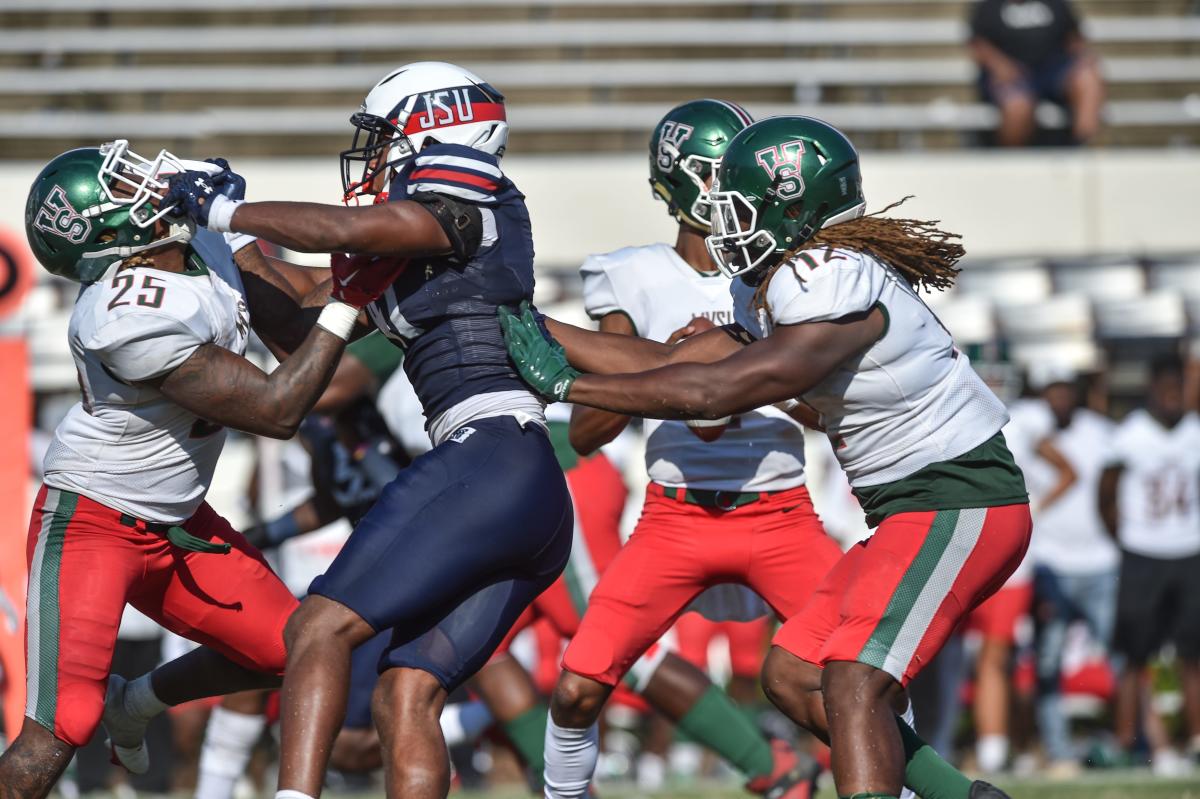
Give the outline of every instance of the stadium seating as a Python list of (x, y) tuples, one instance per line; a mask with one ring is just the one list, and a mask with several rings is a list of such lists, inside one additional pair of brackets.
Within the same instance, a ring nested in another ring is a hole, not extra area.
[[(11, 155), (45, 155), (70, 144), (112, 136), (133, 128), (172, 143), (219, 140), (228, 154), (282, 152), (292, 155), (330, 152), (345, 137), (347, 115), (370, 85), (396, 63), (422, 58), (455, 59), (475, 68), (509, 96), (515, 147), (530, 151), (619, 150), (637, 148), (665, 104), (707, 94), (742, 100), (756, 115), (796, 111), (818, 115), (852, 131), (866, 147), (957, 146), (996, 125), (994, 109), (977, 101), (975, 69), (963, 53), (968, 0), (800, 0), (796, 2), (709, 0), (380, 0), (179, 0), (168, 7), (145, 0), (6, 0), (0, 7), (0, 138)], [(1195, 141), (1200, 117), (1200, 24), (1188, 0), (1080, 0), (1089, 32), (1104, 55), (1110, 93), (1108, 141), (1117, 144), (1159, 144)], [(1045, 107), (1040, 120), (1050, 128), (1066, 123), (1059, 109)]]

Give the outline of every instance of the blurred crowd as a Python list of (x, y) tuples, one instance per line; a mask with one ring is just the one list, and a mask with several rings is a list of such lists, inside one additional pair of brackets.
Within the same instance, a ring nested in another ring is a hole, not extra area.
[[(1044, 365), (1013, 381), (1014, 368), (978, 362), (997, 390), (1009, 394), (1011, 421), (1003, 432), (1025, 473), (1035, 513), (1034, 539), (1023, 567), (975, 613), (911, 689), (919, 732), (969, 771), (1069, 779), (1090, 768), (1149, 768), (1157, 775), (1180, 776), (1200, 764), (1200, 580), (1200, 429), (1193, 369), (1171, 349), (1145, 363), (1142, 400), (1112, 410), (1105, 374)], [(428, 446), (418, 405), (390, 347), (354, 347), (326, 399), (295, 440), (282, 444), (245, 438), (230, 443), (215, 501), (233, 503), (226, 511), (270, 557), (298, 596), (333, 557), (350, 529), (335, 509), (371, 495), (372, 474), (383, 483)], [(260, 740), (250, 763), (222, 777), (244, 795), (270, 782), (277, 698), (256, 694), (175, 708), (151, 727), (152, 772), (133, 779), (111, 766), (102, 739), (80, 752), (64, 791), (86, 793), (125, 783), (137, 792), (191, 791), (205, 768), (228, 769), (219, 752), (204, 745), (208, 719), (252, 720), (241, 733)], [(600, 779), (633, 782), (646, 791), (716, 779), (736, 784), (736, 773), (682, 734), (632, 692), (620, 690), (605, 714)], [(767, 734), (794, 741), (800, 733), (768, 704), (759, 688), (758, 673), (775, 624), (763, 605), (746, 596), (751, 621), (711, 621), (699, 612), (686, 612), (666, 640), (681, 656), (706, 671)], [(522, 760), (478, 698), (464, 689), (442, 720), (460, 786), (523, 784), (530, 778)], [(830, 534), (845, 548), (870, 533), (823, 436), (809, 431), (807, 473), (816, 508)], [(124, 622), (112, 671), (133, 678), (190, 646), (130, 609)], [(550, 626), (537, 623), (519, 635), (511, 649), (545, 695), (555, 685), (563, 643)], [(641, 431), (635, 424), (603, 451), (625, 478), (624, 500), (624, 535), (638, 517), (644, 474)], [(333, 784), (344, 789), (372, 787), (371, 757), (350, 747), (342, 755)], [(51, 430), (68, 399), (68, 394), (39, 397), (39, 432)], [(555, 405), (550, 423), (564, 432), (570, 409)], [(580, 505), (614, 498), (575, 496)], [(818, 742), (798, 741), (826, 758)], [(339, 474), (340, 465), (351, 461), (361, 468)]]

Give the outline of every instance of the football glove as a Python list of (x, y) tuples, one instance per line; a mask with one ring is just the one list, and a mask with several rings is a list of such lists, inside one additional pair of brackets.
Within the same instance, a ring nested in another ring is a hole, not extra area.
[(517, 315), (501, 305), (498, 310), (500, 324), (509, 354), (523, 380), (545, 399), (553, 401), (565, 401), (572, 385), (581, 372), (570, 366), (564, 349), (553, 337), (543, 330), (528, 301), (522, 301)]
[(331, 296), (337, 301), (361, 308), (375, 301), (407, 267), (409, 259), (365, 254), (348, 255), (334, 252), (331, 256), (332, 280)]
[(175, 205), (175, 215), (189, 217), (199, 225), (220, 232), (230, 232), (229, 224), (237, 205), (244, 201), (246, 183), (244, 177), (228, 169), (228, 162), (223, 159), (212, 159), (208, 161), (222, 167), (222, 171), (215, 174), (194, 170), (182, 171), (171, 178), (167, 192), (162, 201), (163, 205)]

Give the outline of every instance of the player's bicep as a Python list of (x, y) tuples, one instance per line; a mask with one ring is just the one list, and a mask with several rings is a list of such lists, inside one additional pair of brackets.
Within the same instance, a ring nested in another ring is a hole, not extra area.
[(352, 230), (347, 232), (347, 239), (355, 243), (354, 252), (403, 255), (440, 255), (454, 252), (455, 248), (439, 216), (425, 204), (409, 200), (402, 200), (355, 210), (359, 212), (349, 217)]
[(214, 423), (239, 429), (255, 432), (260, 421), (259, 400), (267, 389), (268, 375), (248, 360), (216, 344), (205, 344), (200, 346), (181, 364), (170, 372), (146, 383), (153, 385), (169, 400), (195, 415)]
[(734, 407), (729, 412), (738, 413), (802, 395), (833, 373), (842, 363), (866, 350), (882, 335), (886, 322), (880, 310), (832, 321), (778, 326), (771, 335), (748, 346), (735, 345), (737, 352), (720, 362), (721, 376), (714, 389), (725, 393), (729, 399), (724, 405)]

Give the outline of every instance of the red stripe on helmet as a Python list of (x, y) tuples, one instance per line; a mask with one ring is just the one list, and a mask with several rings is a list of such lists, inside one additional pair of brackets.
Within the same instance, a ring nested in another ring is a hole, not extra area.
[[(474, 102), (470, 104), (472, 115), (467, 119), (460, 119), (457, 106), (452, 101), (447, 103), (449, 117), (446, 109), (438, 108), (415, 111), (409, 117), (402, 131), (407, 135), (420, 133), (441, 128), (486, 121), (507, 121), (503, 103), (483, 102)], [(423, 125), (422, 121), (428, 122), (432, 116), (433, 124)]]

